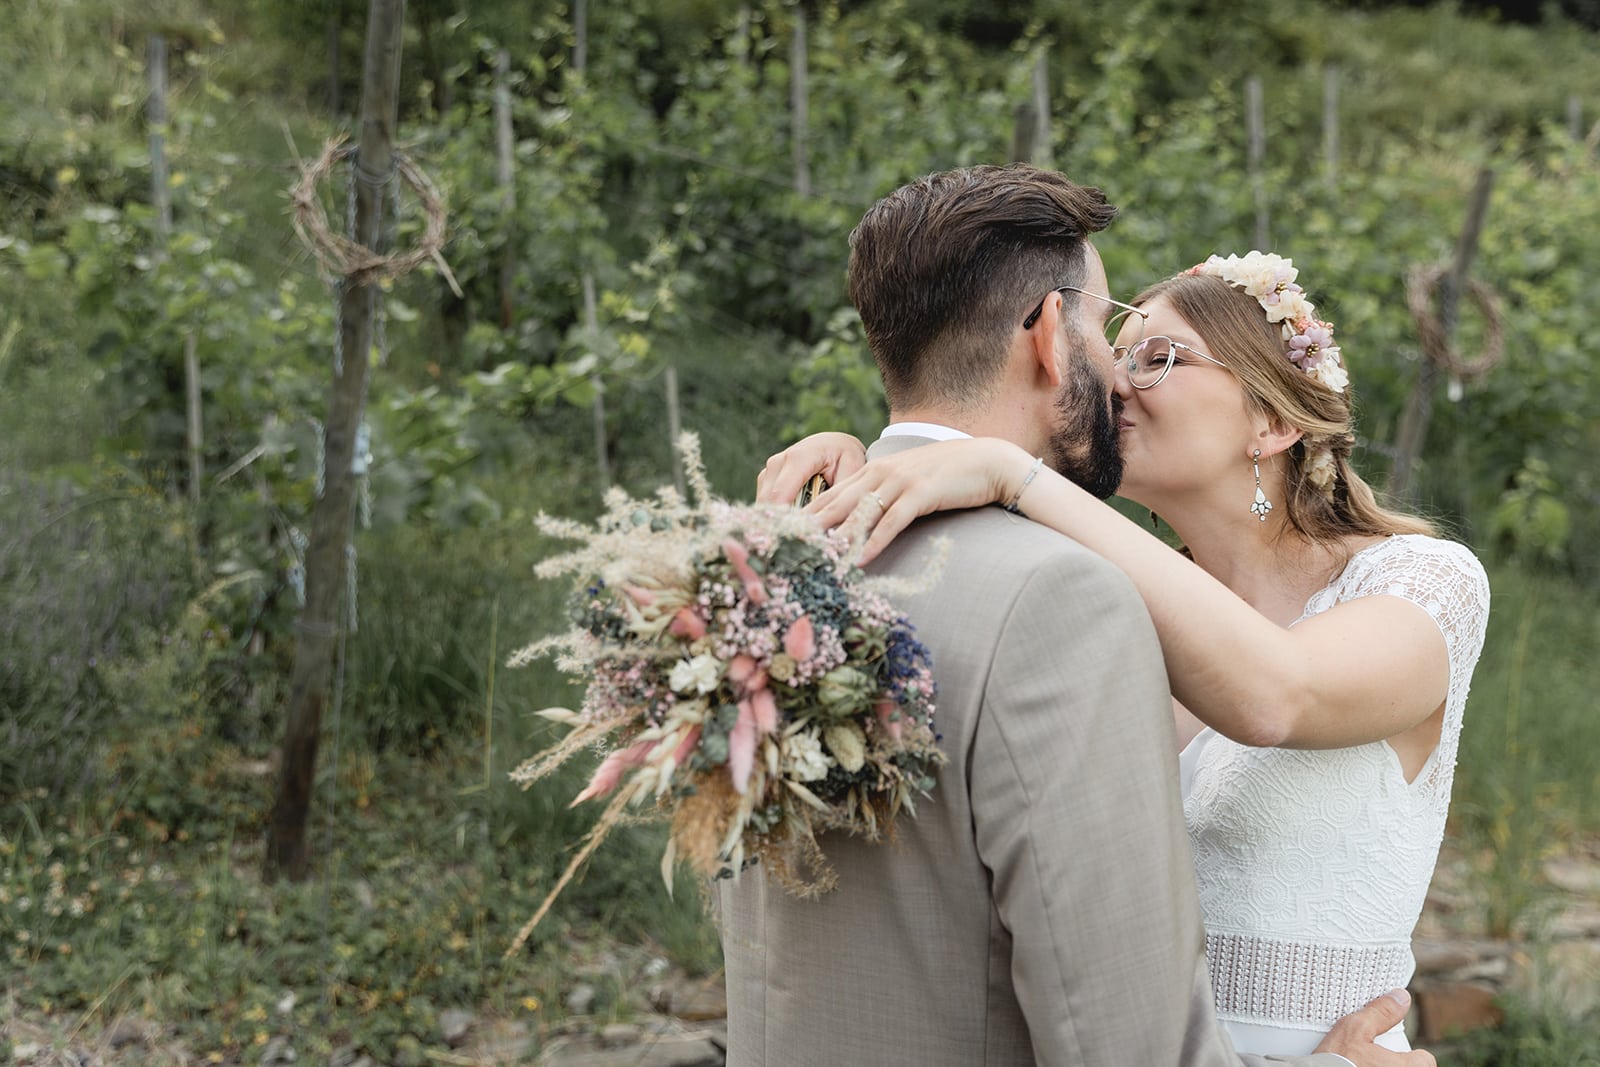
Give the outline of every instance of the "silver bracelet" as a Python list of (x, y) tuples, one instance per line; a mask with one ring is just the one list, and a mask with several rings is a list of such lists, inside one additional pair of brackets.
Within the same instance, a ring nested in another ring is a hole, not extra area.
[(1009, 502), (1003, 505), (1004, 510), (1016, 515), (1022, 515), (1019, 505), (1021, 496), (1035, 478), (1044, 463), (1043, 457), (1036, 457), (1035, 460), (1021, 484)]

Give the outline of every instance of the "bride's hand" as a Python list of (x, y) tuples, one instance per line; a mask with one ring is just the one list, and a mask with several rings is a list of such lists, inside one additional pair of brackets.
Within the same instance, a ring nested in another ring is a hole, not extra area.
[(826, 491), (806, 508), (828, 528), (840, 525), (860, 507), (865, 507), (869, 524), (877, 520), (865, 544), (860, 563), (870, 562), (918, 517), (937, 511), (971, 508), (1014, 499), (1035, 459), (1017, 445), (991, 437), (948, 441), (918, 447), (873, 460)]
[(814, 475), (821, 473), (830, 485), (836, 484), (861, 468), (865, 461), (866, 450), (862, 443), (850, 434), (839, 432), (822, 432), (807, 437), (769, 458), (763, 470), (758, 474), (756, 500), (760, 503), (793, 503), (801, 490)]

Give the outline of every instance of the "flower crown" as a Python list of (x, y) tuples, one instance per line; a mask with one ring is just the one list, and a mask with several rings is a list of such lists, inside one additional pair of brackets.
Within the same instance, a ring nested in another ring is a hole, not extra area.
[(1339, 347), (1333, 342), (1333, 324), (1315, 318), (1315, 306), (1304, 297), (1302, 288), (1294, 282), (1298, 273), (1291, 260), (1273, 254), (1252, 250), (1246, 256), (1230, 255), (1225, 259), (1215, 255), (1188, 270), (1186, 274), (1216, 277), (1256, 298), (1265, 311), (1269, 322), (1281, 323), (1282, 338), (1288, 343), (1287, 356), (1296, 367), (1336, 393), (1343, 393), (1350, 379), (1342, 363)]

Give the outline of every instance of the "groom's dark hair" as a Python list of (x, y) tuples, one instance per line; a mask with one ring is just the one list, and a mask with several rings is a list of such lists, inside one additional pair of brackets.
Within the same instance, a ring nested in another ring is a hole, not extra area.
[(849, 296), (859, 312), (892, 410), (937, 403), (966, 410), (982, 405), (1005, 359), (1008, 340), (1036, 302), (1057, 287), (1083, 284), (1086, 238), (1110, 224), (1117, 212), (1099, 189), (1077, 185), (1058, 173), (1022, 164), (965, 168), (928, 175), (899, 188), (872, 206), (850, 236)]

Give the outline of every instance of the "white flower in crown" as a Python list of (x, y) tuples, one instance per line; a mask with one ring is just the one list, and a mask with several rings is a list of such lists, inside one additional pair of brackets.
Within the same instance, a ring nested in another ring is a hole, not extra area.
[(1225, 258), (1213, 255), (1186, 273), (1216, 277), (1256, 298), (1270, 322), (1281, 323), (1281, 335), (1288, 344), (1287, 356), (1294, 365), (1333, 391), (1342, 393), (1348, 385), (1349, 378), (1332, 337), (1332, 324), (1317, 319), (1315, 306), (1305, 298), (1303, 290), (1296, 282), (1297, 270), (1289, 259), (1270, 253), (1253, 250), (1243, 257), (1233, 254)]
[(1270, 304), (1266, 298), (1259, 298), (1270, 322), (1282, 322), (1285, 331), (1284, 336), (1286, 340), (1295, 332), (1294, 324), (1311, 318), (1315, 307), (1305, 299), (1300, 288), (1296, 286), (1275, 295), (1276, 301)]
[(1197, 272), (1219, 277), (1262, 301), (1264, 306), (1278, 302), (1280, 294), (1286, 291), (1300, 292), (1295, 283), (1297, 272), (1291, 261), (1273, 254), (1253, 250), (1245, 256), (1231, 255), (1224, 259), (1214, 255), (1198, 268)]
[(1331, 451), (1325, 447), (1316, 452), (1306, 464), (1305, 473), (1310, 482), (1324, 492), (1331, 492), (1335, 482), (1337, 467)]
[(1326, 356), (1320, 361), (1312, 372), (1313, 376), (1329, 389), (1337, 393), (1343, 393), (1349, 384), (1349, 377), (1345, 368), (1338, 363), (1337, 349), (1331, 349), (1332, 356)]

